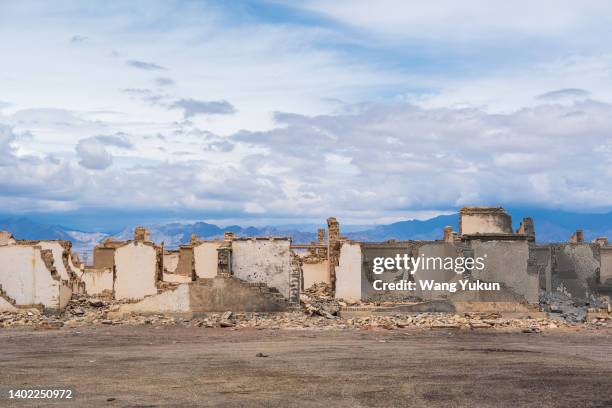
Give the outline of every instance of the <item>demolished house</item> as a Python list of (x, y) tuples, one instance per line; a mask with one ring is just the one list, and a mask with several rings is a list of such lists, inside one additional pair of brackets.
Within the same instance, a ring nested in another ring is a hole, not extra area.
[[(562, 298), (574, 304), (593, 307), (603, 307), (601, 299), (609, 293), (612, 282), (612, 248), (603, 237), (591, 243), (583, 243), (582, 232), (578, 230), (566, 243), (537, 244), (534, 224), (531, 218), (523, 219), (517, 230), (513, 232), (511, 216), (500, 207), (464, 207), (460, 212), (459, 232), (453, 232), (451, 227), (444, 228), (444, 239), (433, 241), (392, 241), (374, 243), (342, 241), (334, 273), (336, 298), (352, 301), (373, 301), (412, 302), (412, 307), (404, 307), (403, 311), (502, 311), (515, 312), (540, 310), (541, 303), (550, 310), (548, 298), (558, 305)], [(482, 268), (467, 268), (459, 274), (440, 267), (412, 273), (402, 270), (389, 270), (380, 275), (373, 274), (373, 260), (377, 258), (394, 257), (397, 253), (411, 258), (455, 260), (472, 258), (482, 260)], [(455, 287), (460, 280), (473, 282), (485, 288), (491, 283), (499, 283), (499, 290), (441, 291), (422, 283), (430, 280), (442, 283), (444, 288)], [(374, 290), (376, 279), (391, 281), (403, 279), (414, 282), (414, 290)]]
[[(119, 313), (200, 313), (232, 311), (241, 312), (271, 312), (292, 310), (299, 305), (300, 295), (311, 288), (330, 287), (333, 298), (352, 304), (372, 305), (395, 304), (401, 312), (466, 312), (477, 311), (514, 312), (555, 311), (563, 301), (587, 307), (599, 307), (603, 296), (608, 296), (612, 290), (612, 248), (604, 237), (588, 244), (579, 230), (565, 243), (538, 244), (533, 219), (525, 217), (514, 231), (511, 216), (502, 207), (465, 207), (460, 210), (459, 231), (445, 227), (439, 240), (415, 240), (375, 242), (356, 242), (341, 236), (339, 223), (334, 217), (327, 219), (327, 229), (318, 229), (316, 240), (308, 244), (293, 244), (288, 237), (263, 237), (243, 238), (227, 232), (222, 239), (204, 241), (193, 235), (190, 242), (174, 250), (164, 249), (164, 244), (153, 243), (146, 228), (136, 227), (133, 240), (121, 241), (108, 238), (93, 249), (93, 265), (83, 266), (65, 241), (22, 241), (14, 239), (9, 233), (0, 233), (0, 309), (38, 305), (50, 310), (61, 310), (74, 292), (123, 301)], [(460, 266), (460, 271), (434, 263), (432, 267), (416, 269), (393, 267), (377, 272), (374, 267), (377, 260), (395, 257), (417, 260), (439, 259)], [(479, 290), (442, 290), (426, 282), (436, 282), (446, 289), (466, 284)], [(481, 262), (479, 268), (469, 262), (470, 258)], [(382, 281), (386, 286), (376, 287)]]
[(67, 241), (53, 240), (43, 241), (17, 240), (8, 232), (0, 230), (0, 310), (11, 310), (16, 307), (42, 307), (51, 311), (58, 311), (64, 308), (70, 299), (73, 292), (82, 293), (85, 289), (78, 277), (80, 273), (82, 266), (77, 256), (71, 250), (71, 243)]

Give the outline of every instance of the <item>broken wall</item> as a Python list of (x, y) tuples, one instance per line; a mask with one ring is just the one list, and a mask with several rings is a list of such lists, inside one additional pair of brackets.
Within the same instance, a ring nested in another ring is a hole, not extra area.
[(0, 246), (0, 285), (4, 293), (19, 306), (35, 305), (40, 304), (49, 309), (63, 309), (71, 298), (72, 291), (69, 285), (62, 281), (53, 265), (55, 261), (50, 251), (44, 251), (39, 245), (17, 245)]
[(600, 258), (601, 262), (600, 273), (600, 282), (598, 283), (612, 285), (612, 247), (609, 246), (605, 247), (600, 247)]
[(80, 277), (81, 281), (85, 284), (85, 290), (88, 295), (100, 295), (106, 292), (107, 293), (112, 294), (114, 284), (113, 269), (109, 268), (95, 269), (97, 268), (85, 268)]
[(478, 234), (513, 234), (511, 217), (500, 207), (465, 207), (460, 210), (460, 222), (459, 220), (460, 233), (469, 235)]
[(194, 260), (194, 253), (192, 245), (185, 245), (180, 247), (179, 252), (179, 256), (178, 265), (176, 271), (177, 274), (191, 277), (194, 273), (195, 269)]
[(523, 298), (528, 302), (534, 304), (539, 303), (539, 287), (540, 283), (537, 268), (534, 259), (530, 257), (530, 244), (526, 241), (487, 241), (473, 240), (469, 243), (475, 258), (484, 257), (484, 268), (481, 272), (476, 269), (472, 270), (472, 278), (484, 281), (501, 283), (504, 287), (509, 289), (515, 294)]
[(164, 272), (171, 273), (176, 273), (177, 271), (179, 260), (179, 251), (166, 251), (163, 255)]
[(254, 239), (233, 239), (231, 245), (232, 250), (231, 259), (231, 267), (232, 275), (247, 282), (262, 282), (269, 286), (277, 289), (285, 298), (290, 299), (291, 295), (291, 277), (293, 273), (292, 260), (292, 252), (290, 249), (290, 239), (284, 239), (262, 238)]
[(361, 286), (362, 260), (361, 244), (347, 241), (341, 244), (338, 260), (338, 264), (335, 268), (335, 298), (344, 299), (348, 301), (355, 302), (361, 300), (362, 290)]
[(577, 299), (588, 300), (592, 299), (600, 280), (600, 268), (601, 264), (600, 255), (600, 248), (598, 244), (578, 243), (567, 243), (565, 244), (553, 244), (549, 245), (551, 253), (551, 268), (550, 272), (551, 290), (554, 292), (560, 292)]
[(48, 250), (52, 251), (54, 260), (54, 265), (62, 280), (70, 280), (74, 275), (75, 271), (71, 270), (68, 264), (68, 251), (61, 242), (57, 241), (39, 241), (35, 244), (40, 246), (44, 250)]
[(310, 287), (316, 283), (322, 283), (331, 284), (329, 268), (329, 260), (321, 260), (317, 262), (311, 262), (305, 260), (302, 264), (304, 287), (306, 289)]
[(201, 241), (193, 247), (193, 253), (196, 278), (212, 278), (217, 275), (218, 257), (218, 253), (217, 249), (222, 245), (223, 241)]
[(151, 244), (139, 242), (131, 242), (116, 249), (114, 258), (115, 270), (114, 293), (116, 299), (141, 299), (148, 295), (157, 294), (157, 283), (158, 270), (157, 265), (158, 257), (156, 248)]
[(100, 246), (95, 246), (93, 253), (93, 267), (97, 269), (113, 268), (114, 264), (114, 254), (115, 248), (104, 247)]

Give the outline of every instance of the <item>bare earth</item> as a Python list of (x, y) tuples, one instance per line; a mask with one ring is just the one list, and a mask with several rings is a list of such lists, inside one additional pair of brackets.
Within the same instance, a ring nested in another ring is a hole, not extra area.
[[(0, 406), (37, 406), (54, 405), (43, 401), (18, 401), (5, 399), (6, 388), (43, 387), (74, 387), (77, 395), (72, 402), (55, 402), (59, 406), (151, 407), (164, 406), (367, 407), (421, 406), (460, 407), (612, 407), (612, 330), (548, 331), (539, 334), (490, 330), (428, 330), (410, 329), (389, 331), (355, 330), (257, 330), (209, 329), (177, 326), (109, 326), (39, 331), (28, 329), (0, 329), (0, 387), (4, 389)], [(268, 357), (255, 357), (260, 352)]]

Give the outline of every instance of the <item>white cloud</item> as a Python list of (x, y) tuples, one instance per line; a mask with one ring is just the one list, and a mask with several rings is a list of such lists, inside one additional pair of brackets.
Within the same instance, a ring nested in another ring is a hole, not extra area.
[(306, 21), (273, 22), (237, 6), (230, 10), (211, 2), (151, 2), (120, 6), (102, 3), (94, 14), (79, 2), (1, 3), (0, 37), (12, 39), (0, 44), (3, 66), (0, 76), (1, 97), (12, 105), (0, 104), (0, 145), (0, 201), (5, 208), (72, 208), (105, 204), (112, 208), (186, 208), (226, 217), (273, 217), (319, 220), (332, 213), (351, 223), (400, 219), (408, 214), (427, 214), (470, 203), (526, 204), (573, 209), (602, 209), (612, 205), (612, 189), (605, 180), (612, 176), (611, 112), (612, 86), (611, 12), (606, 2), (445, 2), (409, 3), (382, 0), (374, 8), (369, 1), (309, 1), (298, 5), (313, 12)]
[(79, 141), (75, 148), (76, 151), (80, 159), (79, 164), (87, 169), (98, 170), (102, 170), (111, 166), (113, 161), (112, 156), (106, 149), (103, 143), (93, 138), (87, 138)]

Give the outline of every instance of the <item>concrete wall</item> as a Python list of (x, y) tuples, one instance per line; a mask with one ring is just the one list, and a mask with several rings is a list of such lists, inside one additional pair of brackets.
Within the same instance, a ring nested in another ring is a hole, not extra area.
[(0, 284), (7, 295), (16, 301), (16, 305), (20, 306), (41, 304), (47, 308), (58, 309), (64, 308), (71, 296), (71, 288), (62, 283), (58, 274), (54, 276), (43, 260), (40, 246), (32, 245), (11, 245), (0, 247)]
[(93, 268), (87, 268), (81, 273), (80, 277), (81, 281), (85, 283), (85, 290), (88, 295), (97, 295), (101, 294), (105, 291), (112, 294), (113, 288), (113, 270), (110, 268), (97, 269)]
[(359, 301), (361, 298), (361, 292), (362, 258), (361, 247), (359, 243), (348, 242), (344, 242), (340, 248), (339, 263), (335, 268), (336, 280), (335, 297), (351, 301)]
[(600, 276), (600, 283), (612, 284), (612, 247), (608, 246), (609, 247), (604, 247), (600, 248), (600, 257), (601, 261)]
[(304, 262), (302, 265), (303, 276), (304, 282), (304, 290), (310, 287), (316, 283), (325, 283), (330, 284), (329, 261), (324, 259), (323, 261), (315, 263), (308, 263)]
[(153, 246), (137, 242), (131, 242), (116, 249), (114, 258), (115, 268), (115, 274), (114, 291), (116, 299), (142, 299), (143, 297), (157, 293), (156, 281), (157, 271), (157, 251)]
[(481, 271), (474, 270), (472, 273), (473, 278), (488, 282), (499, 282), (516, 294), (524, 298), (528, 303), (539, 303), (539, 279), (537, 269), (535, 263), (531, 266), (529, 262), (530, 258), (529, 245), (526, 241), (485, 241), (475, 240), (470, 243), (475, 258), (480, 257), (485, 258), (484, 264), (485, 268)]
[(197, 278), (212, 278), (217, 275), (218, 253), (217, 248), (221, 247), (222, 241), (215, 241), (213, 242), (202, 242), (194, 246), (193, 251), (195, 266), (195, 270)]
[(261, 282), (277, 289), (285, 298), (289, 299), (290, 295), (290, 278), (292, 274), (292, 254), (290, 248), (290, 241), (286, 239), (237, 239), (232, 242), (232, 274), (238, 278), (250, 282)]

